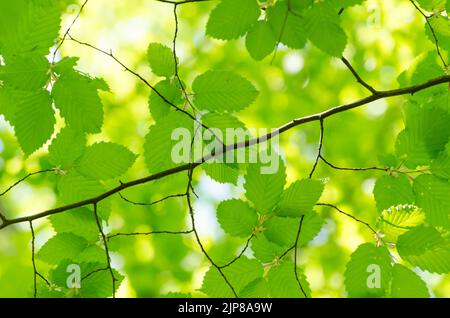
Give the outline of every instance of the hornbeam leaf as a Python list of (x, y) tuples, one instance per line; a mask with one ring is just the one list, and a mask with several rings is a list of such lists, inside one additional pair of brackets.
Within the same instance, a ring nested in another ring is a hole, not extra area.
[(76, 257), (81, 251), (85, 249), (88, 243), (85, 239), (71, 233), (61, 233), (56, 235), (47, 241), (37, 253), (36, 256), (39, 259), (49, 264), (56, 264), (60, 263), (64, 259), (70, 259)]
[(241, 110), (253, 103), (259, 93), (254, 86), (246, 79), (239, 75), (231, 72), (223, 71), (207, 71), (207, 72), (195, 78), (192, 87), (195, 94), (194, 99), (194, 103), (198, 108), (218, 112), (233, 112)]
[(124, 173), (129, 169), (136, 159), (136, 155), (125, 147), (121, 145), (109, 142), (100, 142), (87, 147), (82, 157), (76, 162), (76, 168), (79, 173), (89, 178), (100, 180), (105, 180), (121, 176)]
[(447, 238), (442, 236), (435, 228), (427, 226), (421, 226), (412, 229), (399, 237), (396, 247), (400, 256), (414, 266), (416, 266), (423, 270), (426, 270), (432, 273), (437, 273), (441, 274), (450, 272), (450, 240)]
[(171, 77), (171, 76), (175, 75), (175, 63), (173, 54), (171, 49), (159, 43), (151, 43), (148, 48), (147, 53), (148, 60), (152, 69), (153, 73), (159, 76)]
[(235, 199), (231, 200), (222, 201), (219, 205), (217, 209), (217, 216), (219, 223), (224, 231), (232, 236), (245, 237), (249, 236), (258, 222), (258, 217), (256, 211), (252, 208), (245, 201)]
[(260, 9), (256, 0), (222, 0), (211, 13), (208, 20), (205, 33), (216, 39), (229, 40), (237, 38), (245, 34), (257, 20), (260, 14)]
[(392, 275), (391, 291), (390, 296), (396, 298), (427, 298), (430, 296), (426, 285), (424, 281), (415, 273), (406, 267), (399, 264), (395, 264), (393, 268)]
[[(296, 279), (294, 269), (295, 264), (291, 261), (283, 261), (280, 265), (272, 267), (267, 275), (269, 291), (271, 297), (276, 298), (303, 298), (305, 297)], [(297, 273), (301, 286), (307, 297), (310, 297), (311, 291), (308, 283), (302, 269), (297, 267)]]
[(351, 258), (347, 265), (345, 273), (345, 285), (349, 297), (380, 297), (385, 296), (388, 290), (392, 272), (391, 260), (389, 252), (385, 247), (377, 247), (370, 243), (364, 243), (358, 247), (356, 251), (351, 256)]

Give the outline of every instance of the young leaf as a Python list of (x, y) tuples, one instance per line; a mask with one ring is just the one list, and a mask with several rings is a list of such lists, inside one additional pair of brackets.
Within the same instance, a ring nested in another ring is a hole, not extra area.
[(351, 258), (347, 265), (345, 273), (345, 285), (349, 297), (380, 297), (385, 296), (388, 290), (392, 272), (391, 259), (388, 250), (384, 247), (377, 247), (370, 243), (364, 243), (358, 247), (356, 251), (351, 256)]
[[(113, 292), (113, 287), (111, 273), (107, 270), (103, 270), (95, 273), (86, 278), (81, 285), (80, 293), (81, 297), (92, 298), (96, 298), (107, 297), (111, 296)], [(113, 269), (113, 273), (115, 278), (115, 291), (117, 291), (121, 284), (124, 278), (117, 270)]]
[[(256, 259), (249, 259), (245, 256), (241, 256), (238, 260), (223, 270), (224, 273), (231, 285), (239, 296), (241, 291), (248, 284), (258, 278), (262, 278), (263, 274), (263, 267)], [(202, 286), (200, 290), (211, 297), (234, 297), (230, 287), (226, 283), (224, 279), (214, 266), (210, 268), (204, 277)]]
[(450, 179), (450, 141), (446, 146), (444, 150), (440, 153), (436, 159), (432, 161), (431, 166), (431, 170), (433, 174), (439, 177), (446, 179)]
[[(267, 20), (271, 27), (275, 36), (276, 41), (279, 41), (289, 47), (295, 49), (300, 49), (304, 47), (306, 43), (306, 32), (304, 26), (304, 19), (297, 14), (292, 11), (294, 10), (289, 10), (289, 6), (287, 1), (279, 1), (275, 4), (267, 9)], [(292, 1), (290, 2), (293, 4), (296, 2)]]
[(147, 53), (148, 60), (154, 74), (159, 76), (170, 77), (175, 75), (175, 63), (173, 53), (171, 49), (159, 43), (151, 43), (148, 48)]
[(21, 56), (14, 56), (9, 59), (7, 64), (3, 67), (0, 67), (0, 79), (3, 80), (5, 86), (20, 90), (38, 90), (43, 88), (49, 79), (49, 64), (46, 58), (38, 55), (25, 55)]
[(340, 27), (337, 13), (329, 3), (325, 2), (321, 2), (315, 4), (305, 17), (305, 29), (311, 42), (324, 52), (335, 57), (340, 57), (345, 49), (347, 41), (347, 37), (343, 29)]
[(211, 163), (207, 162), (202, 165), (202, 169), (204, 170), (206, 174), (214, 180), (220, 183), (231, 183), (236, 185), (238, 180), (239, 172), (238, 167), (233, 166), (232, 164), (220, 163)]
[(258, 217), (256, 211), (252, 208), (245, 202), (240, 200), (233, 199), (233, 200), (222, 201), (219, 205), (217, 209), (217, 215), (219, 223), (224, 231), (229, 234), (233, 236), (243, 237), (247, 237), (251, 235), (254, 228), (258, 222)]
[[(305, 298), (296, 279), (294, 269), (295, 264), (291, 261), (283, 261), (280, 265), (272, 267), (269, 272), (267, 276), (269, 289), (271, 297), (276, 298)], [(309, 285), (303, 272), (300, 268), (297, 268), (297, 272), (299, 279), (301, 285), (303, 290), (309, 298), (311, 293)]]
[(55, 120), (51, 99), (47, 91), (41, 90), (29, 92), (25, 91), (16, 91), (14, 95), (16, 102), (16, 112), (13, 120), (16, 136), (23, 151), (28, 155), (38, 149), (48, 140), (49, 140), (54, 130)]
[(70, 165), (83, 154), (86, 148), (86, 136), (82, 132), (74, 130), (69, 127), (64, 127), (58, 134), (49, 147), (49, 159), (54, 165), (64, 167)]
[[(181, 104), (183, 100), (182, 95), (181, 88), (177, 79), (166, 79), (159, 82), (155, 85), (155, 90), (159, 92), (163, 96), (170, 102), (177, 106)], [(175, 110), (171, 105), (167, 103), (154, 91), (152, 91), (149, 98), (149, 106), (150, 112), (154, 120), (158, 121), (168, 115), (171, 110)]]
[(417, 177), (414, 181), (414, 191), (416, 198), (417, 205), (422, 208), (425, 213), (429, 223), (435, 226), (441, 226), (450, 229), (450, 183), (432, 175), (425, 174)]
[(393, 268), (392, 274), (392, 278), (391, 289), (390, 297), (397, 298), (427, 298), (430, 296), (426, 285), (422, 279), (415, 273), (406, 267), (399, 264), (395, 264)]
[(221, 71), (207, 71), (207, 72), (195, 78), (192, 87), (195, 94), (194, 98), (194, 102), (197, 107), (201, 109), (219, 112), (233, 112), (241, 110), (253, 103), (259, 93), (254, 86), (246, 79), (239, 75), (231, 72)]
[(99, 237), (99, 233), (95, 218), (93, 212), (88, 209), (84, 208), (80, 208), (66, 212), (50, 216), (49, 219), (51, 222), (52, 226), (57, 233), (71, 233), (84, 238), (89, 241), (96, 241)]
[(49, 264), (56, 264), (60, 263), (64, 259), (68, 259), (75, 258), (87, 245), (87, 241), (83, 238), (71, 233), (61, 233), (54, 236), (47, 241), (37, 253), (36, 256), (39, 259)]
[(304, 213), (312, 211), (314, 206), (320, 198), (324, 188), (324, 184), (320, 180), (304, 179), (303, 180), (297, 181), (290, 185), (290, 187), (284, 191), (281, 199), (276, 210), (276, 214), (281, 216), (298, 217)]
[(92, 79), (74, 71), (70, 71), (60, 76), (53, 87), (52, 94), (57, 108), (61, 111), (61, 115), (65, 118), (67, 124), (75, 129), (90, 133), (100, 132), (103, 121), (103, 106), (97, 92), (98, 89), (107, 90), (107, 85), (105, 88), (105, 83), (97, 79)]
[(86, 148), (83, 156), (76, 162), (76, 168), (79, 173), (91, 179), (105, 180), (121, 176), (124, 173), (130, 168), (136, 159), (136, 155), (125, 147), (121, 145), (109, 142), (100, 142)]
[(248, 51), (253, 59), (257, 60), (261, 60), (268, 55), (273, 51), (276, 45), (276, 37), (271, 27), (268, 22), (262, 21), (258, 21), (250, 30), (247, 34), (246, 39), (246, 46)]
[(391, 207), (392, 206), (396, 206), (402, 204), (413, 204), (415, 200), (413, 191), (410, 183), (406, 175), (399, 175), (397, 176), (383, 176), (377, 179), (374, 188), (373, 192), (375, 199), (377, 207), (380, 212)]
[(278, 169), (275, 173), (267, 174), (262, 174), (262, 164), (249, 164), (245, 178), (245, 182), (244, 187), (246, 191), (246, 196), (254, 205), (259, 214), (267, 214), (271, 212), (281, 198), (286, 178), (285, 166), (281, 158), (277, 158), (279, 161)]
[[(292, 246), (295, 242), (299, 227), (300, 218), (281, 217), (275, 216), (265, 222), (264, 225), (266, 229), (264, 233), (268, 240), (282, 246)], [(312, 211), (305, 213), (299, 238), (298, 245), (305, 245), (315, 237), (319, 233), (324, 221), (317, 213)]]
[(145, 162), (150, 172), (158, 172), (175, 166), (181, 164), (191, 162), (191, 142), (194, 135), (194, 121), (183, 114), (175, 112), (168, 115), (159, 121), (154, 125), (150, 127), (150, 131), (145, 138), (144, 150)]
[(229, 40), (237, 38), (245, 34), (258, 19), (260, 15), (260, 9), (256, 0), (221, 0), (221, 2), (214, 8), (209, 17), (206, 28), (206, 34), (216, 39)]
[(266, 238), (264, 234), (258, 234), (251, 242), (251, 248), (254, 254), (255, 258), (256, 258), (263, 263), (271, 263), (275, 259), (281, 255), (282, 255), (286, 248), (278, 245), (270, 241)]
[(381, 221), (380, 230), (384, 235), (384, 240), (390, 242), (396, 242), (399, 236), (412, 228), (422, 224), (425, 220), (425, 215), (421, 209), (416, 206), (412, 205), (397, 205), (382, 211), (381, 216)]
[(258, 278), (246, 285), (242, 290), (240, 294), (241, 298), (265, 298), (269, 297), (269, 291), (267, 281), (263, 278)]
[(426, 270), (432, 273), (437, 273), (441, 274), (450, 272), (450, 241), (444, 237), (433, 227), (420, 226), (412, 229), (399, 237), (397, 244), (397, 250), (400, 256), (414, 266), (416, 266), (423, 270)]

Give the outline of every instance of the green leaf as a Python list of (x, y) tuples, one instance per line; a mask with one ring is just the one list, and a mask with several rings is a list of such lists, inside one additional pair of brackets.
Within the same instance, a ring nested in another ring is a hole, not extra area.
[(341, 57), (347, 43), (347, 37), (343, 29), (340, 27), (337, 13), (327, 2), (322, 2), (314, 5), (310, 11), (305, 15), (305, 28), (309, 39), (313, 44), (326, 53), (335, 57)]
[(16, 112), (13, 120), (16, 136), (22, 149), (27, 155), (31, 154), (45, 144), (47, 140), (49, 140), (54, 130), (55, 120), (54, 113), (52, 107), (52, 102), (50, 96), (47, 91), (40, 90), (31, 92), (23, 91), (16, 91), (14, 95), (16, 102)]
[(277, 172), (272, 173), (263, 174), (263, 167), (261, 163), (249, 164), (245, 178), (244, 188), (246, 192), (246, 196), (254, 205), (258, 213), (265, 214), (271, 213), (274, 207), (276, 206), (282, 195), (286, 177), (284, 162), (279, 157), (275, 160), (279, 160)]
[(170, 77), (175, 75), (175, 63), (173, 53), (171, 49), (159, 43), (150, 43), (147, 52), (147, 57), (151, 67), (154, 74), (159, 76)]
[(239, 174), (239, 170), (231, 164), (221, 163), (211, 163), (207, 162), (202, 165), (202, 169), (204, 170), (206, 174), (214, 180), (220, 183), (231, 183), (236, 185), (238, 180)]
[(251, 242), (251, 248), (254, 254), (255, 258), (256, 258), (263, 263), (271, 263), (275, 259), (280, 256), (285, 252), (286, 248), (272, 242), (268, 240), (264, 234), (258, 234)]
[(395, 176), (388, 176), (388, 175), (378, 178), (375, 184), (373, 192), (375, 199), (377, 207), (380, 212), (393, 206), (401, 204), (412, 204), (415, 202), (412, 187), (406, 175), (401, 175)]
[(72, 272), (68, 272), (69, 265), (79, 265), (80, 269), (81, 278), (87, 275), (91, 272), (98, 269), (103, 267), (103, 262), (99, 264), (100, 263), (85, 263), (80, 261), (78, 256), (76, 260), (72, 259), (66, 259), (59, 263), (57, 267), (50, 271), (50, 279), (52, 283), (64, 288), (66, 291), (72, 289), (68, 289), (67, 280)]
[(413, 205), (397, 205), (382, 211), (381, 216), (381, 221), (380, 230), (384, 236), (384, 240), (390, 242), (396, 242), (398, 237), (410, 229), (417, 226), (421, 224), (425, 221), (425, 215), (421, 209)]
[(76, 162), (76, 168), (79, 173), (91, 179), (104, 180), (118, 177), (125, 173), (132, 165), (137, 156), (125, 147), (121, 145), (109, 142), (100, 142), (87, 147), (82, 157)]
[(34, 1), (17, 0), (13, 1), (2, 1), (0, 4), (0, 10), (1, 14), (0, 21), (0, 47), (2, 47), (2, 52), (6, 57), (7, 62), (9, 57), (15, 55), (20, 55), (26, 53), (32, 53), (44, 56), (49, 53), (49, 49), (53, 44), (58, 35), (60, 27), (60, 11), (54, 1)]
[[(304, 26), (304, 19), (293, 13), (293, 11), (288, 10), (288, 5), (286, 1), (279, 1), (275, 4), (267, 9), (267, 20), (270, 25), (271, 26), (276, 39), (287, 46), (294, 49), (300, 49), (304, 47), (306, 43), (306, 32)], [(291, 3), (295, 5), (295, 1)]]
[(314, 206), (320, 198), (324, 188), (324, 183), (318, 180), (305, 179), (294, 182), (289, 188), (284, 191), (281, 199), (276, 210), (276, 214), (282, 216), (298, 217), (304, 213), (312, 211)]
[(444, 237), (433, 227), (420, 226), (413, 229), (400, 236), (397, 243), (397, 250), (400, 256), (411, 264), (429, 272), (441, 274), (450, 272), (450, 243), (449, 239)]
[(450, 114), (442, 109), (439, 105), (427, 105), (427, 107), (421, 107), (414, 103), (409, 103), (406, 108), (405, 129), (397, 137), (396, 145), (397, 155), (405, 157), (408, 161), (406, 166), (414, 168), (418, 165), (428, 165), (431, 159), (436, 158), (443, 149), (449, 140), (450, 134), (448, 127), (450, 120)]
[(260, 9), (256, 0), (222, 0), (213, 10), (210, 15), (206, 27), (206, 34), (216, 39), (229, 40), (237, 38), (245, 34), (258, 19), (260, 15)]
[(399, 264), (395, 264), (393, 268), (392, 275), (391, 292), (390, 297), (397, 298), (426, 298), (430, 297), (427, 287), (423, 280), (415, 273), (406, 267)]
[(49, 64), (46, 58), (34, 55), (27, 55), (23, 56), (14, 56), (9, 59), (7, 64), (3, 67), (0, 67), (0, 79), (3, 80), (5, 86), (21, 90), (38, 90), (43, 88), (49, 79)]
[[(81, 285), (80, 297), (95, 298), (108, 297), (113, 294), (113, 286), (111, 274), (108, 270), (104, 270), (95, 273), (84, 279)], [(117, 291), (121, 284), (124, 278), (117, 270), (113, 269), (113, 274), (116, 279), (115, 284), (115, 291)]]
[[(190, 162), (191, 142), (194, 135), (194, 121), (183, 114), (175, 112), (163, 118), (154, 125), (150, 127), (150, 132), (145, 136), (144, 152), (145, 162), (150, 172), (159, 172), (163, 170), (171, 168), (184, 163)], [(183, 133), (178, 137), (177, 132)]]
[(252, 104), (258, 95), (258, 91), (256, 89), (248, 80), (237, 74), (225, 71), (207, 71), (207, 72), (195, 78), (192, 87), (195, 94), (194, 98), (194, 102), (197, 107), (201, 109), (219, 112), (233, 112), (241, 110)]
[(97, 79), (92, 79), (73, 71), (71, 71), (61, 75), (54, 85), (52, 92), (56, 107), (61, 111), (61, 115), (65, 118), (66, 124), (75, 129), (90, 133), (95, 133), (100, 132), (103, 121), (103, 106), (97, 92), (98, 89), (107, 90), (107, 85), (105, 88), (105, 83)]
[(266, 280), (262, 278), (258, 278), (246, 285), (239, 295), (243, 298), (265, 298), (269, 297), (269, 292), (268, 285)]
[(441, 226), (450, 229), (450, 183), (447, 181), (436, 177), (432, 175), (425, 175), (425, 174), (417, 177), (414, 182), (414, 191), (416, 198), (417, 205), (422, 208), (425, 213), (429, 223), (435, 226)]
[[(239, 297), (241, 291), (248, 284), (258, 278), (262, 278), (263, 274), (263, 267), (256, 259), (249, 259), (245, 256), (241, 256), (238, 260), (223, 270), (223, 272)], [(202, 286), (200, 290), (201, 291), (211, 297), (223, 297), (229, 298), (234, 297), (230, 287), (226, 283), (224, 279), (215, 267), (210, 267), (210, 268), (204, 277)]]
[(388, 290), (392, 272), (391, 259), (388, 250), (384, 247), (377, 247), (370, 243), (364, 243), (358, 247), (356, 251), (351, 256), (351, 258), (347, 265), (345, 273), (345, 285), (349, 297), (380, 297), (385, 296)]
[[(163, 96), (170, 102), (175, 105), (179, 106), (183, 101), (181, 88), (179, 83), (177, 79), (166, 79), (159, 82), (154, 86), (155, 90), (159, 92)], [(155, 121), (161, 120), (163, 118), (168, 115), (171, 110), (175, 110), (172, 106), (164, 101), (156, 92), (152, 90), (149, 99), (149, 106), (150, 112), (152, 116)]]
[(64, 127), (58, 134), (49, 147), (49, 159), (54, 165), (64, 167), (68, 166), (75, 162), (84, 152), (86, 148), (86, 136), (82, 133), (78, 131), (74, 130), (69, 127)]
[[(294, 269), (295, 264), (290, 261), (283, 261), (280, 265), (272, 267), (268, 273), (267, 277), (270, 294), (271, 297), (276, 298), (303, 298), (305, 297), (301, 290), (299, 285), (296, 279)], [(306, 277), (301, 269), (297, 267), (297, 272), (301, 286), (308, 297), (310, 297), (311, 292), (310, 289), (309, 284), (306, 279)]]
[(234, 236), (243, 237), (247, 237), (251, 235), (255, 226), (258, 224), (258, 217), (256, 211), (252, 208), (245, 202), (241, 200), (234, 199), (232, 200), (222, 201), (219, 205), (217, 209), (217, 215), (218, 221), (224, 231), (228, 234)]
[(428, 11), (440, 10), (444, 9), (445, 3), (446, 5), (446, 0), (416, 0), (422, 8)]
[[(274, 216), (264, 223), (265, 229), (266, 229), (264, 233), (268, 240), (282, 246), (292, 246), (295, 242), (299, 227), (300, 218), (294, 218)], [(305, 245), (315, 237), (319, 233), (324, 221), (317, 213), (312, 211), (305, 213), (299, 238), (298, 245)]]
[(93, 212), (88, 209), (84, 208), (78, 208), (78, 209), (67, 211), (67, 212), (50, 216), (49, 219), (51, 222), (52, 226), (57, 233), (71, 233), (84, 238), (89, 241), (96, 241), (99, 237), (99, 232)]
[(447, 179), (450, 179), (450, 141), (446, 146), (444, 150), (440, 153), (436, 159), (432, 161), (431, 166), (431, 170), (433, 174), (439, 177)]
[(275, 35), (271, 27), (268, 22), (262, 21), (258, 21), (250, 30), (247, 34), (245, 43), (248, 51), (253, 59), (257, 60), (261, 60), (268, 55), (273, 51), (276, 45), (277, 40)]
[(75, 258), (81, 251), (85, 249), (87, 245), (87, 241), (83, 238), (71, 233), (61, 233), (54, 236), (47, 241), (37, 253), (36, 256), (39, 259), (49, 264), (59, 264), (62, 260)]
[[(69, 204), (93, 198), (105, 192), (105, 188), (99, 181), (86, 178), (74, 171), (71, 171), (62, 177), (58, 184), (59, 200), (62, 204)], [(110, 211), (110, 200), (103, 200), (97, 205), (99, 216), (106, 219)]]

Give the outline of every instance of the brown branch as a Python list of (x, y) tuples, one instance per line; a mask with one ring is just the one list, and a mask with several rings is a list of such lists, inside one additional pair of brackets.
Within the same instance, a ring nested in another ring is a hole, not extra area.
[(245, 245), (239, 254), (234, 258), (230, 261), (224, 265), (220, 266), (220, 268), (224, 268), (228, 267), (237, 261), (245, 252), (248, 248), (251, 241), (255, 236), (255, 234), (252, 234), (247, 240)]
[(322, 119), (319, 120), (320, 128), (320, 134), (318, 146), (317, 155), (313, 166), (311, 171), (309, 175), (310, 180), (311, 179), (315, 171), (319, 161), (321, 157), (321, 153), (323, 144), (324, 130), (324, 120)]
[(373, 94), (377, 94), (377, 92), (373, 87), (363, 80), (350, 63), (345, 57), (341, 57), (341, 61), (343, 62), (353, 75), (358, 83), (359, 83)]
[(149, 203), (141, 202), (137, 202), (130, 200), (124, 196), (119, 192), (120, 193), (118, 193), (121, 198), (122, 199), (127, 202), (134, 205), (143, 206), (151, 206), (162, 202), (167, 200), (171, 198), (180, 197), (182, 197), (186, 195), (187, 194), (177, 194), (169, 195), (163, 198)]
[(148, 176), (128, 182), (122, 184), (106, 192), (95, 197), (35, 214), (8, 220), (0, 225), (0, 230), (14, 224), (42, 218), (51, 215), (64, 212), (76, 208), (92, 204), (97, 203), (121, 191), (134, 186), (143, 184), (175, 174), (184, 171), (192, 170), (207, 161), (216, 156), (232, 150), (247, 147), (264, 142), (295, 127), (311, 122), (321, 120), (339, 113), (353, 109), (383, 98), (412, 94), (425, 89), (441, 84), (450, 82), (450, 75), (444, 75), (420, 84), (392, 90), (380, 91), (375, 95), (371, 95), (362, 99), (346, 104), (333, 107), (323, 112), (295, 119), (276, 129), (272, 132), (264, 136), (229, 145), (215, 154), (209, 154), (192, 163), (182, 165)]
[(110, 235), (107, 236), (108, 240), (120, 236), (145, 236), (157, 234), (171, 234), (175, 235), (182, 234), (189, 234), (193, 233), (193, 232), (192, 228), (191, 230), (181, 231), (166, 231), (168, 230), (160, 231), (140, 232), (122, 233), (118, 233)]
[(379, 238), (379, 235), (377, 231), (368, 223), (359, 219), (356, 217), (342, 210), (336, 206), (332, 204), (324, 203), (318, 203), (315, 205), (320, 206), (326, 206), (332, 208), (342, 214), (347, 216), (347, 217), (351, 218), (357, 222), (362, 224), (367, 227), (370, 231), (372, 231), (377, 238)]
[(319, 158), (327, 165), (336, 170), (353, 171), (365, 171), (374, 170), (387, 172), (391, 169), (387, 167), (386, 168), (376, 167), (355, 167), (357, 168), (351, 167), (340, 167), (333, 164), (327, 160), (321, 155), (319, 155)]
[(106, 259), (107, 267), (110, 273), (112, 282), (112, 297), (115, 298), (115, 292), (116, 280), (117, 280), (114, 274), (114, 272), (111, 265), (111, 259), (108, 245), (107, 238), (103, 230), (102, 226), (97, 210), (97, 203), (93, 203), (94, 210), (94, 214), (98, 229), (102, 239), (105, 251), (105, 255)]
[(4, 195), (16, 186), (30, 177), (35, 175), (44, 173), (49, 172), (55, 171), (55, 169), (47, 169), (39, 171), (38, 171), (31, 173), (30, 173), (24, 177), (18, 180), (1, 193), (0, 192), (0, 196), (2, 196)]
[(72, 22), (64, 34), (62, 39), (60, 41), (55, 50), (53, 54), (52, 61), (52, 65), (55, 61), (56, 55), (59, 50), (65, 41), (70, 31), (75, 24), (89, 0), (85, 0), (73, 21)]
[(298, 246), (299, 239), (301, 231), (304, 218), (304, 216), (303, 214), (300, 218), (299, 225), (297, 233), (296, 238), (294, 245), (294, 271), (296, 279), (297, 282), (301, 291), (305, 298), (309, 298), (308, 297), (302, 285), (298, 276), (297, 262)]
[(32, 255), (31, 253), (32, 258), (33, 276), (33, 297), (37, 299), (37, 277), (39, 277), (49, 286), (51, 286), (50, 282), (41, 274), (39, 272), (36, 265), (35, 260), (35, 233), (32, 221), (29, 221), (30, 230), (32, 237), (31, 245), (31, 249)]

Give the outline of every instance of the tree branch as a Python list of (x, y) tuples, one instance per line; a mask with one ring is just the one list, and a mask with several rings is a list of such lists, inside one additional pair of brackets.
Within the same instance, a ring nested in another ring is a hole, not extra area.
[(298, 244), (301, 231), (304, 218), (304, 216), (303, 214), (300, 218), (299, 225), (297, 233), (296, 238), (294, 245), (294, 271), (296, 279), (297, 282), (301, 291), (305, 298), (309, 298), (308, 297), (302, 285), (298, 276), (297, 264)]
[(353, 75), (357, 81), (359, 83), (373, 94), (376, 95), (377, 93), (377, 92), (373, 87), (363, 80), (350, 63), (346, 58), (342, 56), (341, 59), (342, 63), (343, 62)]
[(94, 214), (97, 226), (102, 239), (105, 251), (105, 256), (107, 265), (106, 267), (109, 271), (111, 276), (112, 284), (112, 295), (114, 299), (115, 297), (115, 289), (116, 280), (117, 280), (114, 274), (114, 272), (111, 265), (111, 259), (108, 245), (107, 238), (103, 230), (102, 226), (97, 210), (97, 203), (93, 203), (94, 210)]
[(31, 173), (20, 179), (10, 186), (0, 194), (0, 196), (2, 196), (4, 195), (16, 186), (30, 177), (35, 175), (44, 173), (49, 172), (55, 171), (55, 169), (47, 169), (39, 171), (38, 171)]
[(410, 1), (415, 8), (425, 19), (426, 23), (430, 30), (432, 34), (434, 40), (435, 48), (436, 46), (436, 51), (445, 69), (447, 69), (448, 66), (443, 57), (440, 50), (438, 41), (437, 36), (434, 29), (431, 24), (429, 20), (429, 19), (433, 17), (433, 15), (431, 16), (427, 16), (420, 8), (415, 2), (414, 0), (410, 0)]
[(309, 175), (310, 180), (311, 179), (315, 171), (319, 161), (321, 157), (321, 153), (323, 144), (324, 130), (324, 120), (322, 119), (319, 120), (320, 126), (320, 134), (318, 147), (317, 154), (314, 164), (311, 171)]
[(423, 83), (402, 88), (384, 91), (380, 91), (375, 95), (371, 95), (362, 99), (346, 104), (333, 107), (325, 111), (311, 115), (295, 119), (289, 122), (270, 133), (264, 136), (232, 144), (225, 147), (217, 153), (207, 155), (192, 163), (182, 165), (148, 176), (128, 182), (122, 184), (106, 192), (95, 197), (35, 214), (4, 221), (0, 226), (0, 230), (11, 225), (41, 218), (91, 204), (97, 203), (125, 189), (142, 184), (184, 171), (192, 170), (207, 161), (216, 156), (232, 150), (247, 147), (264, 142), (295, 127), (311, 122), (321, 120), (339, 113), (353, 109), (383, 98), (412, 94), (425, 89), (441, 84), (450, 82), (450, 75), (438, 77)]

